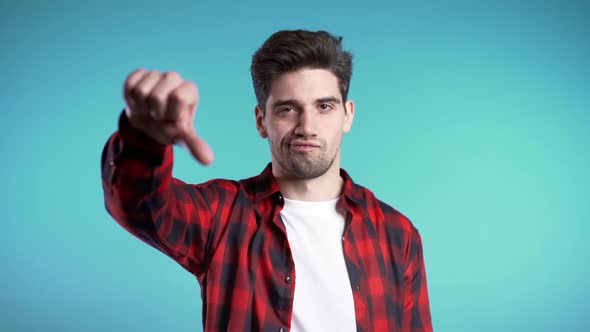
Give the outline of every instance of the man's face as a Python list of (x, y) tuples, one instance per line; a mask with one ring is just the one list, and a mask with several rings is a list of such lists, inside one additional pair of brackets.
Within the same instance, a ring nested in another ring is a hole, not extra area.
[(310, 69), (306, 68), (283, 74), (273, 81), (265, 107), (266, 111), (256, 108), (256, 118), (257, 128), (261, 136), (269, 139), (274, 169), (284, 176), (294, 177), (300, 179), (309, 179), (319, 177), (331, 168), (340, 167), (340, 147), (343, 133), (350, 131), (354, 115), (354, 105), (352, 101), (346, 101), (346, 112), (340, 91), (337, 77), (328, 70), (320, 69)]

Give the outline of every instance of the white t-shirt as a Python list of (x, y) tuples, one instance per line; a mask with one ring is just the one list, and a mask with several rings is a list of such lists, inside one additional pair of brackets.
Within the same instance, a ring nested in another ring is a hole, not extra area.
[(343, 254), (342, 239), (344, 227), (344, 217), (335, 209), (338, 199), (319, 202), (310, 202), (298, 201), (284, 198), (284, 207), (280, 214), (286, 228), (287, 234), (295, 265), (295, 288), (291, 331), (303, 331), (307, 332), (322, 331), (339, 331), (343, 332), (356, 331), (356, 323), (353, 296)]

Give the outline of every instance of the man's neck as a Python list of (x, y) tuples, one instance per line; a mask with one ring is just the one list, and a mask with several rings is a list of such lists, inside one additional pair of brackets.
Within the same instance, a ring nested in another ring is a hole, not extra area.
[(319, 177), (311, 179), (300, 179), (281, 175), (280, 172), (275, 172), (273, 167), (273, 172), (283, 196), (289, 199), (304, 201), (323, 201), (337, 198), (341, 195), (343, 183), (343, 180), (340, 174), (340, 168), (336, 165), (332, 165), (328, 171)]

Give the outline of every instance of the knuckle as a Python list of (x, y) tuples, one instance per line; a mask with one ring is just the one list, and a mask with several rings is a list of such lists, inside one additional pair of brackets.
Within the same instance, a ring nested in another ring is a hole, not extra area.
[(191, 93), (193, 94), (193, 101), (195, 104), (199, 102), (199, 94), (198, 87), (195, 83), (191, 81), (190, 83), (189, 81)]
[(167, 80), (173, 81), (182, 80), (182, 79), (181, 75), (177, 72), (173, 71), (168, 71), (163, 74), (163, 77)]
[(145, 74), (146, 70), (143, 68), (137, 68), (128, 74), (127, 79), (128, 80), (132, 79), (134, 77)]
[(142, 89), (142, 87), (138, 85), (135, 85), (129, 89), (129, 96), (133, 99), (138, 100), (142, 100), (146, 97), (147, 91), (144, 90), (146, 89)]
[(161, 94), (155, 93), (151, 93), (153, 94), (148, 95), (146, 99), (146, 101), (147, 105), (153, 108), (160, 109), (164, 108), (165, 103), (165, 99)]
[(150, 80), (152, 80), (156, 82), (158, 82), (162, 79), (163, 75), (159, 70), (154, 70), (150, 72), (149, 71), (149, 76)]
[(185, 102), (185, 98), (183, 94), (177, 89), (176, 89), (172, 91), (169, 96), (169, 101), (174, 104), (177, 105), (182, 104)]
[(151, 76), (160, 77), (164, 75), (158, 70), (153, 70), (148, 74)]
[(135, 76), (137, 75), (144, 74), (148, 71), (144, 68), (138, 68), (134, 70), (129, 74), (129, 77)]
[(136, 69), (127, 75), (126, 80), (125, 79), (126, 84), (129, 84), (136, 80), (136, 78), (140, 77), (146, 74), (147, 71), (146, 70), (142, 68), (137, 68), (139, 69)]
[(194, 93), (198, 93), (198, 88), (195, 82), (191, 81), (187, 81), (186, 84), (187, 84), (190, 91)]

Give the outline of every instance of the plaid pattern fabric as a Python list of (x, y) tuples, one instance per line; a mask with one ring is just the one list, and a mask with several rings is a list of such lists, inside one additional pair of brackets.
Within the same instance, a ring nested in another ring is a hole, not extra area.
[[(200, 184), (187, 184), (172, 177), (173, 149), (155, 142), (130, 126), (122, 113), (119, 123), (119, 130), (110, 137), (102, 153), (102, 179), (106, 209), (119, 224), (135, 236), (168, 255), (196, 277), (201, 285), (203, 305), (203, 325), (205, 331), (288, 331), (291, 321), (293, 298), (297, 277), (285, 229), (280, 217), (283, 200), (269, 163), (260, 175), (239, 181), (216, 179)], [(421, 237), (416, 229), (404, 215), (379, 200), (367, 189), (355, 184), (345, 170), (340, 170), (344, 181), (343, 193), (337, 205), (346, 222), (342, 238), (344, 255), (353, 294), (358, 331), (432, 331)]]

